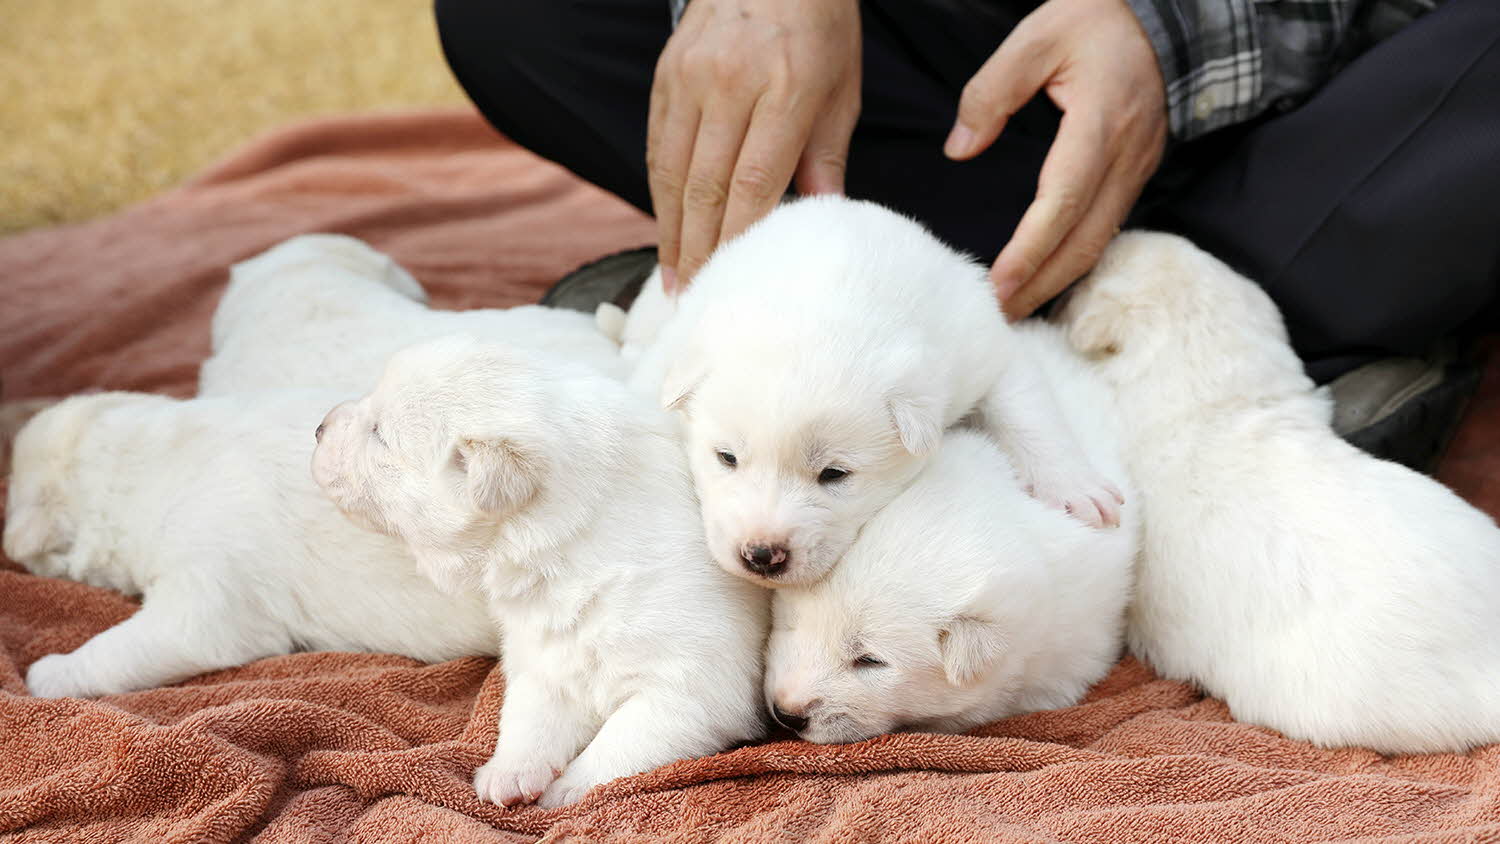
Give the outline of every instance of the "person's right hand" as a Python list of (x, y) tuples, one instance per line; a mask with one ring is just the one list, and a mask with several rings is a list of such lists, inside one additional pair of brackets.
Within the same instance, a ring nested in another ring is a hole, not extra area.
[(693, 0), (658, 59), (651, 93), (647, 151), (649, 184), (659, 231), (659, 256), (665, 289), (673, 294), (683, 289), (721, 241), (735, 235), (775, 207), (794, 177), (800, 194), (842, 193), (849, 142), (860, 108), (861, 42), (858, 0)]

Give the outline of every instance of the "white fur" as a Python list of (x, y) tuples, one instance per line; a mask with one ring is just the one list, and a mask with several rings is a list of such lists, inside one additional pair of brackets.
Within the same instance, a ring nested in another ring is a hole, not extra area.
[(425, 306), (426, 295), (416, 281), (390, 258), (354, 238), (340, 235), (300, 235), (231, 268), (229, 283), (212, 323), (213, 354), (200, 368), (199, 394), (206, 396), (295, 387), (340, 391), (347, 397), (370, 389), (390, 354), (410, 344), (456, 332), (464, 332), (591, 365), (610, 375), (624, 376), (618, 345), (598, 329), (593, 318), (573, 311), (530, 305), (506, 309), (434, 310)]
[(666, 295), (659, 266), (645, 281), (627, 313), (620, 332), (621, 355), (627, 365), (633, 367), (645, 352), (655, 341), (668, 321), (672, 319), (677, 309), (677, 300)]
[(300, 649), (382, 651), (435, 661), (497, 651), (496, 636), (478, 597), (446, 597), (414, 572), (410, 555), (399, 542), (353, 526), (321, 495), (308, 473), (314, 428), (331, 399), (321, 394), (282, 394), (184, 401), (142, 394), (107, 393), (68, 399), (32, 419), (17, 437), (4, 534), (5, 553), (39, 575), (66, 577), (144, 597), (141, 610), (68, 654), (46, 656), (31, 667), (26, 680), (33, 695), (47, 697), (107, 695), (174, 683), (194, 675)]
[(1179, 237), (1142, 233), (1120, 236), (1068, 301), (1061, 315), (1076, 348), (1097, 358), (1096, 368), (1116, 390), (1131, 471), (1144, 499), (1145, 546), (1128, 633), (1132, 648), (1169, 678), (1192, 680), (1227, 702), (1236, 718), (1323, 745), (1362, 745), (1385, 753), (1455, 751), (1500, 739), (1500, 532), (1488, 517), (1433, 480), (1350, 447), (1331, 431), (1329, 399), (1305, 377), (1276, 308), (1261, 289)]
[(398, 352), (372, 394), (331, 411), (314, 462), (314, 475), (345, 512), (408, 541), (422, 571), (449, 589), (482, 588), (503, 631), (506, 692), (495, 755), (475, 776), (480, 798), (507, 805), (538, 799), (548, 807), (575, 801), (594, 785), (681, 759), (708, 755), (763, 733), (759, 688), (768, 599), (764, 592), (719, 570), (708, 557), (685, 460), (670, 417), (614, 380), (580, 366), (550, 363), (516, 350), (457, 336)]
[[(817, 585), (781, 588), (774, 593), (774, 623), (767, 656), (766, 698), (781, 719), (806, 718), (801, 737), (816, 742), (851, 742), (898, 729), (956, 732), (1014, 714), (1073, 705), (1119, 656), (1139, 532), (1136, 499), (1128, 497), (1119, 530), (1095, 531), (1027, 495), (1002, 450), (981, 432), (954, 430), (915, 481), (867, 524), (835, 570)], [(1053, 386), (1095, 465), (1124, 481), (1110, 396), (1049, 325), (1021, 325), (1018, 341)], [(859, 663), (865, 654), (880, 661), (879, 666)]]
[[(725, 569), (773, 585), (808, 583), (823, 577), (848, 547), (862, 525), (915, 476), (947, 428), (982, 404), (992, 430), (1015, 460), (1026, 485), (1045, 501), (1070, 508), (1092, 524), (1112, 523), (1118, 516), (1115, 492), (1067, 434), (1047, 385), (1014, 342), (981, 265), (947, 247), (913, 221), (873, 204), (833, 196), (789, 202), (719, 249), (684, 294), (631, 375), (631, 384), (681, 411), (710, 549)], [(756, 547), (775, 550), (773, 569), (748, 565)], [(848, 473), (839, 480), (819, 481), (829, 469)], [(643, 306), (659, 314), (659, 304), (648, 298)]]

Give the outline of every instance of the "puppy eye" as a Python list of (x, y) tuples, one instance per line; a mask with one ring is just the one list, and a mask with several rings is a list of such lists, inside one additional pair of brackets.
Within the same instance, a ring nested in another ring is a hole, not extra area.
[(717, 450), (716, 454), (720, 463), (729, 468), (733, 468), (737, 466), (737, 458), (733, 453), (726, 450)]
[(885, 662), (869, 654), (865, 654), (858, 657), (854, 660), (854, 668), (884, 667), (887, 664)]
[(818, 476), (818, 482), (821, 484), (827, 484), (836, 482), (846, 477), (849, 473), (848, 471), (829, 466), (822, 470)]
[(382, 445), (386, 445), (380, 433), (378, 423), (373, 424), (370, 432), (374, 439)]

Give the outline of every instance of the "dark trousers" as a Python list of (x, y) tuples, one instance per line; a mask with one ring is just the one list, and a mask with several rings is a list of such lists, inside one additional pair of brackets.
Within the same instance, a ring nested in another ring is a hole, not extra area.
[[(1437, 339), (1475, 327), (1500, 284), (1500, 4), (1492, 0), (1448, 0), (1447, 4), (1360, 56), (1300, 108), (1173, 149), (1130, 223), (1186, 234), (1263, 285), (1283, 309), (1296, 346), (1315, 378), (1325, 381), (1375, 356), (1422, 353)], [(846, 191), (914, 215), (949, 243), (989, 261), (999, 252), (1034, 194), (1037, 173), (1057, 127), (1058, 113), (1043, 97), (1022, 109), (992, 149), (971, 162), (951, 163), (940, 153), (964, 83), (1033, 4), (978, 0), (867, 0), (863, 5), (864, 48), (863, 107), (850, 149)], [(487, 119), (514, 140), (650, 213), (644, 156), (650, 76), (671, 27), (664, 0), (436, 0), (442, 44), (454, 73)]]

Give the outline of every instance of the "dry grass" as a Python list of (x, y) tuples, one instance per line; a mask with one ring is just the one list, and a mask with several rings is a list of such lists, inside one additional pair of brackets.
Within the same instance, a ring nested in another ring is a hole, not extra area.
[(307, 116), (383, 108), (458, 104), (465, 100), (442, 59), (428, 0), (0, 0), (0, 233), (97, 216), (171, 187), (248, 139), (273, 126)]

